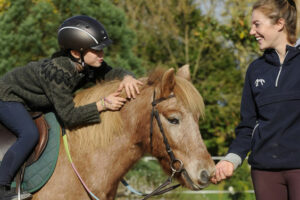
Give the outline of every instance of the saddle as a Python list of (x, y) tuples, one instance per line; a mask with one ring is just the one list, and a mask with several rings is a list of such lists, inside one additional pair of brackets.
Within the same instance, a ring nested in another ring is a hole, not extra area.
[[(35, 148), (35, 149), (27, 160), (26, 162), (26, 166), (28, 166), (38, 160), (41, 155), (47, 144), (48, 138), (48, 134), (49, 126), (44, 117), (42, 113), (40, 113), (34, 112), (36, 113), (31, 113), (31, 115), (38, 129), (39, 133), (39, 141)], [(15, 142), (16, 138), (13, 133), (10, 132), (5, 126), (0, 123), (0, 139), (1, 137), (0, 153), (4, 154), (11, 145)]]
[(33, 119), (38, 129), (39, 135), (39, 141), (35, 148), (35, 149), (29, 158), (26, 162), (26, 166), (28, 166), (30, 165), (39, 159), (45, 148), (47, 144), (48, 140), (49, 128), (50, 128), (47, 122), (44, 117), (43, 113), (31, 113)]

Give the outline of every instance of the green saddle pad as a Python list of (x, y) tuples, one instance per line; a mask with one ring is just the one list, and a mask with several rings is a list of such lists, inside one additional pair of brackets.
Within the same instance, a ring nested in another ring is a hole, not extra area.
[[(36, 191), (40, 189), (49, 179), (52, 175), (54, 171), (58, 157), (60, 141), (60, 126), (56, 118), (54, 113), (45, 113), (45, 118), (50, 128), (49, 131), (49, 137), (48, 142), (43, 152), (38, 161), (34, 162), (31, 166), (26, 167), (22, 184), (22, 189), (31, 193)], [(15, 187), (16, 183), (12, 183), (12, 187)]]

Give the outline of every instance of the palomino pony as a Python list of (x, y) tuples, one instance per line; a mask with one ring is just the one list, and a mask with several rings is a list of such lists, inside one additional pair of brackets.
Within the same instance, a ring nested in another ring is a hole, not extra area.
[[(204, 104), (201, 96), (189, 80), (189, 67), (182, 67), (175, 76), (174, 69), (165, 70), (157, 70), (148, 77), (140, 79), (144, 84), (138, 97), (127, 102), (119, 112), (105, 112), (100, 114), (101, 123), (67, 131), (70, 149), (74, 164), (91, 191), (102, 200), (111, 200), (115, 198), (118, 186), (121, 179), (138, 160), (146, 153), (151, 153), (159, 162), (167, 174), (171, 174), (171, 159), (166, 149), (157, 121), (153, 121), (152, 137), (150, 139), (151, 114), (154, 90), (156, 100), (159, 99), (155, 108), (158, 112), (161, 124), (170, 146), (173, 150), (174, 156), (182, 163), (187, 174), (178, 173), (174, 175), (181, 185), (193, 190), (200, 190), (208, 185), (210, 176), (214, 173), (215, 165), (202, 140), (199, 129), (198, 120), (204, 113)], [(61, 144), (57, 165), (53, 175), (44, 187), (33, 196), (33, 200), (56, 200), (60, 199), (69, 200), (78, 199), (82, 200), (90, 198), (71, 167), (63, 146)], [(114, 91), (118, 88), (119, 80), (96, 85), (77, 94), (74, 100), (77, 106), (83, 105), (94, 102)]]

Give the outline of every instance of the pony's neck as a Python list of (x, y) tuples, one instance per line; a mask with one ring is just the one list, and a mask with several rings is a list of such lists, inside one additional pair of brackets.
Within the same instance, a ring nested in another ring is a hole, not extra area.
[(126, 132), (120, 136), (114, 139), (111, 144), (103, 148), (96, 152), (89, 152), (84, 155), (84, 157), (76, 157), (76, 151), (80, 151), (79, 149), (73, 150), (72, 154), (74, 163), (78, 169), (79, 172), (88, 186), (91, 186), (91, 190), (96, 194), (114, 196), (117, 190), (117, 187), (120, 180), (129, 170), (141, 157), (143, 153), (139, 147), (132, 143), (130, 136), (130, 133)]
[[(149, 139), (150, 117), (152, 92), (149, 90), (143, 90), (139, 96), (135, 99), (126, 103), (126, 104), (121, 110), (121, 117), (124, 122), (123, 133), (113, 138), (110, 144), (96, 150), (91, 147), (87, 147), (84, 151), (85, 153), (79, 148), (76, 149), (76, 146), (80, 146), (80, 141), (76, 140), (70, 142), (75, 142), (71, 144), (74, 148), (71, 147), (71, 153), (73, 157), (74, 164), (75, 164), (87, 185), (92, 186), (90, 189), (97, 194), (104, 195), (114, 196), (117, 190), (117, 187), (120, 180), (129, 170), (143, 155), (148, 147), (147, 140)], [(80, 155), (82, 156), (75, 156)]]

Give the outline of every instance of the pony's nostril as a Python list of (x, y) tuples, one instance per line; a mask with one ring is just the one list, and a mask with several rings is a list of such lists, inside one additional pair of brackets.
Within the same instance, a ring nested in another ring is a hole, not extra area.
[(210, 178), (209, 174), (206, 170), (202, 170), (204, 171), (201, 171), (200, 176), (200, 180), (202, 184), (205, 184), (209, 182), (209, 178)]

